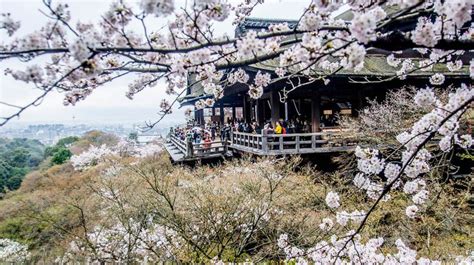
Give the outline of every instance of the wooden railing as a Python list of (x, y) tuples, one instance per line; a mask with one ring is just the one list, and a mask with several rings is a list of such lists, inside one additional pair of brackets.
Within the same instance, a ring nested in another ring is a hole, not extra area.
[(175, 147), (183, 153), (185, 154), (187, 153), (186, 142), (182, 140), (176, 136), (174, 135), (170, 135), (170, 140), (175, 146)]
[(350, 134), (345, 132), (329, 132), (307, 133), (285, 134), (256, 134), (237, 132), (233, 132), (231, 136), (231, 147), (241, 151), (265, 155), (292, 154), (315, 153), (337, 151), (341, 151), (353, 149), (355, 147), (355, 143), (350, 138)]
[(312, 153), (325, 153), (351, 150), (355, 148), (356, 143), (352, 138), (350, 132), (332, 132), (303, 133), (289, 134), (257, 134), (238, 132), (231, 132), (230, 141), (214, 141), (210, 143), (194, 143), (191, 141), (181, 139), (173, 135), (169, 137), (170, 141), (179, 151), (183, 153), (186, 159), (199, 159), (209, 157), (216, 157), (228, 154), (228, 148), (230, 147), (234, 150), (261, 155), (307, 154)]
[(228, 141), (213, 141), (209, 143), (203, 143), (205, 142), (198, 143), (194, 143), (190, 141), (183, 140), (173, 135), (170, 135), (170, 142), (174, 144), (175, 147), (183, 153), (185, 157), (189, 159), (196, 158), (210, 157), (214, 157), (222, 155), (226, 155), (228, 151)]

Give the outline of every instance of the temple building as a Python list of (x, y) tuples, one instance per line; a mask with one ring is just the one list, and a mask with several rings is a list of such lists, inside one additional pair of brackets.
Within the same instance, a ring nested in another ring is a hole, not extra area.
[[(389, 65), (387, 61), (388, 51), (374, 49), (368, 51), (364, 63), (364, 67), (358, 71), (342, 70), (323, 81), (319, 80), (307, 85), (302, 86), (289, 93), (287, 98), (281, 98), (282, 90), (292, 89), (287, 80), (271, 84), (265, 88), (263, 96), (256, 100), (249, 98), (247, 85), (239, 83), (224, 88), (224, 96), (215, 102), (213, 107), (194, 110), (194, 118), (197, 124), (203, 124), (210, 121), (216, 121), (223, 124), (231, 120), (243, 120), (248, 123), (255, 121), (262, 126), (267, 122), (274, 122), (280, 120), (298, 120), (310, 123), (312, 133), (337, 127), (337, 115), (344, 115), (357, 116), (358, 110), (364, 106), (367, 98), (372, 99), (382, 100), (389, 89), (396, 89), (409, 85), (426, 88), (433, 71), (416, 71), (407, 75), (406, 79), (392, 78), (398, 69)], [(235, 30), (236, 37), (240, 37), (248, 31), (266, 29), (272, 24), (287, 22), (290, 28), (296, 25), (297, 21), (287, 21), (247, 18)], [(436, 65), (437, 71), (442, 71), (446, 79), (445, 84), (458, 84), (464, 82), (469, 83), (469, 56), (465, 56), (464, 67), (457, 71), (448, 71), (444, 65)], [(211, 98), (212, 96), (205, 93), (203, 87), (198, 83), (188, 89), (185, 96), (180, 98), (181, 106), (194, 106), (195, 102), (201, 99)], [(242, 67), (252, 80), (258, 71), (269, 73), (276, 78), (275, 72), (279, 62), (277, 58), (273, 60)], [(415, 65), (423, 58), (414, 51), (400, 54), (400, 58), (411, 58)], [(294, 84), (307, 82), (307, 80), (295, 80)], [(189, 83), (194, 79), (191, 75)]]
[[(331, 140), (339, 132), (338, 119), (341, 115), (357, 116), (359, 110), (365, 106), (368, 99), (383, 100), (388, 91), (410, 85), (417, 87), (426, 87), (434, 71), (417, 70), (408, 74), (404, 80), (395, 77), (399, 68), (389, 65), (387, 58), (392, 52), (379, 49), (369, 49), (366, 54), (363, 68), (357, 71), (343, 69), (323, 80), (319, 80), (300, 86), (285, 97), (283, 92), (292, 88), (287, 80), (275, 82), (265, 88), (261, 97), (253, 100), (248, 94), (249, 86), (238, 82), (225, 88), (223, 97), (215, 101), (214, 106), (201, 109), (194, 108), (194, 124), (198, 126), (215, 122), (223, 125), (232, 121), (255, 122), (262, 127), (267, 123), (275, 124), (276, 121), (298, 121), (305, 124), (309, 129), (305, 133), (269, 136), (239, 132), (234, 132), (229, 145), (216, 151), (216, 153), (226, 153), (230, 150), (261, 155), (299, 154), (350, 150), (353, 146), (344, 141), (343, 145)], [(452, 85), (457, 86), (461, 83), (470, 83), (469, 70), (469, 61), (472, 56), (471, 52), (459, 57), (465, 65), (461, 69), (451, 72), (442, 64), (433, 65), (436, 71), (444, 74), (445, 78), (444, 86)], [(289, 21), (247, 18), (235, 29), (235, 36), (240, 37), (253, 30), (267, 29), (270, 25), (285, 22), (293, 29), (298, 21)], [(181, 106), (193, 106), (196, 102), (213, 96), (205, 93), (202, 84), (195, 82), (179, 100)], [(272, 78), (277, 78), (275, 71), (279, 65), (279, 58), (242, 67), (252, 80), (259, 71), (271, 74)], [(397, 54), (397, 58), (410, 58), (417, 66), (419, 61), (427, 59), (419, 52), (411, 50)], [(293, 84), (305, 84), (308, 80), (300, 77), (292, 80)], [(344, 13), (340, 17), (349, 21), (351, 14)], [(314, 76), (324, 75), (324, 69), (320, 71), (315, 70)], [(190, 76), (187, 84), (192, 84), (196, 77)], [(184, 144), (180, 143), (182, 153), (190, 151), (184, 149)], [(414, 25), (403, 25), (409, 27)]]

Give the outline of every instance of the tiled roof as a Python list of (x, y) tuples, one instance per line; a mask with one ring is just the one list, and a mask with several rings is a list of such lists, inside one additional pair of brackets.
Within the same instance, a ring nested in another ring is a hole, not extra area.
[(243, 35), (243, 34), (249, 30), (257, 30), (268, 29), (269, 26), (273, 24), (284, 23), (288, 23), (288, 26), (292, 29), (297, 25), (298, 21), (297, 20), (293, 20), (271, 19), (249, 18), (246, 18), (236, 27), (235, 32), (236, 37)]

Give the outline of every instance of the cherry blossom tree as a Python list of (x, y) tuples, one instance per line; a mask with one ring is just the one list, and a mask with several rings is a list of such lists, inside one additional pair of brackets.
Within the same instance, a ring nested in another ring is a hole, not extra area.
[[(20, 60), (26, 63), (25, 69), (7, 69), (5, 73), (42, 91), (42, 95), (22, 107), (2, 102), (17, 111), (2, 119), (0, 126), (20, 115), (29, 108), (38, 104), (54, 90), (64, 93), (64, 105), (73, 105), (87, 98), (97, 87), (130, 74), (136, 78), (130, 85), (126, 96), (131, 99), (138, 93), (155, 86), (160, 79), (166, 82), (166, 93), (177, 96), (173, 102), (161, 102), (161, 117), (147, 125), (152, 128), (167, 114), (189, 86), (199, 81), (211, 98), (199, 101), (194, 105), (197, 109), (213, 105), (216, 100), (222, 97), (224, 88), (237, 82), (248, 85), (248, 95), (255, 99), (262, 96), (264, 88), (275, 82), (288, 81), (293, 88), (283, 91), (283, 96), (301, 86), (323, 81), (327, 85), (333, 75), (343, 70), (358, 71), (363, 68), (366, 56), (376, 50), (387, 54), (387, 63), (396, 69), (395, 74), (383, 78), (358, 80), (353, 82), (382, 82), (397, 79), (403, 80), (416, 71), (425, 71), (431, 74), (427, 81), (433, 87), (444, 87), (447, 77), (435, 67), (442, 63), (452, 72), (468, 68), (470, 78), (474, 78), (474, 26), (472, 22), (472, 0), (333, 0), (311, 0), (293, 28), (286, 23), (271, 25), (268, 29), (260, 32), (251, 31), (240, 37), (219, 36), (214, 33), (215, 25), (231, 18), (236, 24), (250, 15), (256, 6), (265, 4), (263, 0), (246, 0), (236, 5), (234, 1), (216, 0), (195, 0), (179, 10), (173, 0), (142, 0), (136, 5), (122, 1), (114, 2), (98, 23), (78, 22), (75, 26), (70, 22), (73, 14), (66, 5), (44, 0), (45, 14), (51, 19), (39, 30), (23, 37), (14, 36), (20, 24), (14, 14), (3, 14), (0, 26), (12, 39), (0, 45), (0, 61)], [(337, 263), (349, 260), (355, 263), (375, 262), (437, 264), (420, 257), (401, 240), (395, 242), (399, 253), (384, 255), (379, 250), (384, 238), (374, 238), (361, 244), (360, 234), (371, 214), (381, 202), (390, 200), (390, 192), (401, 188), (414, 202), (406, 208), (406, 218), (412, 219), (423, 213), (426, 201), (430, 198), (426, 176), (431, 169), (430, 161), (434, 153), (425, 146), (436, 141), (439, 152), (448, 152), (454, 148), (471, 148), (473, 136), (461, 132), (459, 121), (472, 105), (474, 93), (471, 83), (458, 86), (444, 101), (436, 97), (431, 88), (420, 89), (412, 101), (419, 107), (432, 109), (407, 130), (396, 137), (401, 147), (393, 155), (385, 156), (378, 149), (358, 147), (355, 153), (359, 172), (353, 179), (354, 185), (366, 193), (373, 202), (372, 207), (348, 212), (336, 192), (330, 191), (325, 199), (328, 206), (338, 212), (324, 219), (320, 227), (330, 231), (336, 225), (345, 226), (349, 221), (358, 224), (354, 229), (342, 234), (334, 234), (330, 243), (321, 241), (308, 251), (288, 244), (287, 235), (282, 235), (278, 243), (289, 259), (301, 259)], [(260, 72), (252, 79), (242, 68), (256, 63), (277, 60), (278, 67), (274, 74)], [(344, 5), (354, 14), (350, 21), (335, 19), (332, 14)], [(160, 31), (152, 31), (149, 21), (155, 17), (168, 19), (168, 24)], [(143, 26), (140, 32), (130, 30), (132, 22)], [(424, 60), (415, 60), (402, 55), (407, 51)], [(198, 77), (190, 84), (187, 77), (192, 74)], [(35, 64), (36, 58), (43, 58), (43, 64)], [(394, 7), (394, 11), (388, 12), (386, 7)], [(306, 81), (294, 83), (294, 79)]]
[[(460, 57), (469, 53), (473, 49), (472, 0), (460, 0), (450, 1), (434, 0), (346, 1), (311, 1), (300, 17), (296, 26), (290, 28), (287, 23), (274, 24), (262, 32), (250, 32), (238, 38), (214, 34), (215, 25), (231, 18), (237, 24), (248, 16), (256, 6), (265, 4), (263, 0), (246, 0), (240, 3), (222, 0), (191, 1), (180, 10), (172, 0), (143, 0), (136, 4), (123, 1), (114, 2), (97, 23), (79, 21), (76, 25), (72, 24), (73, 11), (69, 10), (68, 5), (54, 3), (50, 0), (44, 0), (45, 14), (50, 20), (39, 30), (25, 36), (14, 36), (21, 23), (15, 20), (15, 14), (2, 14), (0, 26), (11, 38), (0, 45), (0, 59), (4, 64), (10, 59), (18, 59), (26, 63), (25, 69), (7, 69), (4, 73), (43, 91), (41, 95), (33, 101), (23, 106), (1, 103), (17, 110), (2, 119), (1, 126), (31, 107), (40, 104), (43, 99), (54, 90), (64, 93), (64, 105), (73, 105), (89, 96), (97, 87), (125, 76), (137, 77), (130, 85), (126, 96), (131, 99), (142, 90), (155, 86), (160, 79), (166, 82), (166, 93), (177, 96), (182, 95), (189, 85), (187, 78), (189, 74), (197, 74), (197, 82), (201, 82), (207, 93), (218, 99), (223, 96), (223, 88), (236, 82), (248, 84), (251, 98), (259, 98), (267, 85), (278, 81), (306, 77), (308, 85), (320, 79), (329, 82), (330, 76), (344, 69), (356, 71), (363, 67), (366, 55), (375, 49), (394, 53), (387, 57), (387, 62), (398, 69), (396, 75), (385, 79), (404, 78), (409, 74), (420, 69), (429, 71), (438, 63), (447, 64), (451, 72), (463, 68), (463, 62)], [(274, 77), (267, 73), (259, 73), (252, 81), (241, 67), (268, 60), (279, 60), (279, 66)], [(410, 59), (397, 58), (400, 51), (415, 49), (427, 59), (416, 63)], [(351, 22), (333, 18), (332, 13), (344, 5), (355, 14)], [(157, 30), (149, 25), (156, 18), (165, 18), (169, 23), (161, 30)], [(429, 80), (434, 85), (443, 85), (446, 77), (441, 73), (433, 73)], [(162, 116), (169, 113), (176, 101), (160, 103)], [(214, 105), (214, 99), (197, 101), (196, 107), (201, 108)], [(142, 31), (133, 31), (129, 28), (134, 22), (142, 26)], [(388, 12), (383, 8), (397, 6), (396, 12)], [(414, 29), (399, 26), (410, 23), (417, 25)], [(469, 68), (473, 77), (474, 60), (470, 60)], [(36, 58), (42, 58), (43, 63), (36, 63)], [(149, 126), (154, 126), (158, 122), (151, 122)]]

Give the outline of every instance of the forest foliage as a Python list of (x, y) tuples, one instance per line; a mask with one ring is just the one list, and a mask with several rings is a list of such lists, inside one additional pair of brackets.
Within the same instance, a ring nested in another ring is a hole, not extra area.
[(14, 190), (19, 187), (24, 176), (33, 169), (37, 167), (43, 160), (43, 153), (45, 148), (43, 144), (37, 140), (34, 140), (22, 138), (10, 139), (4, 138), (0, 138), (0, 194), (5, 190)]

